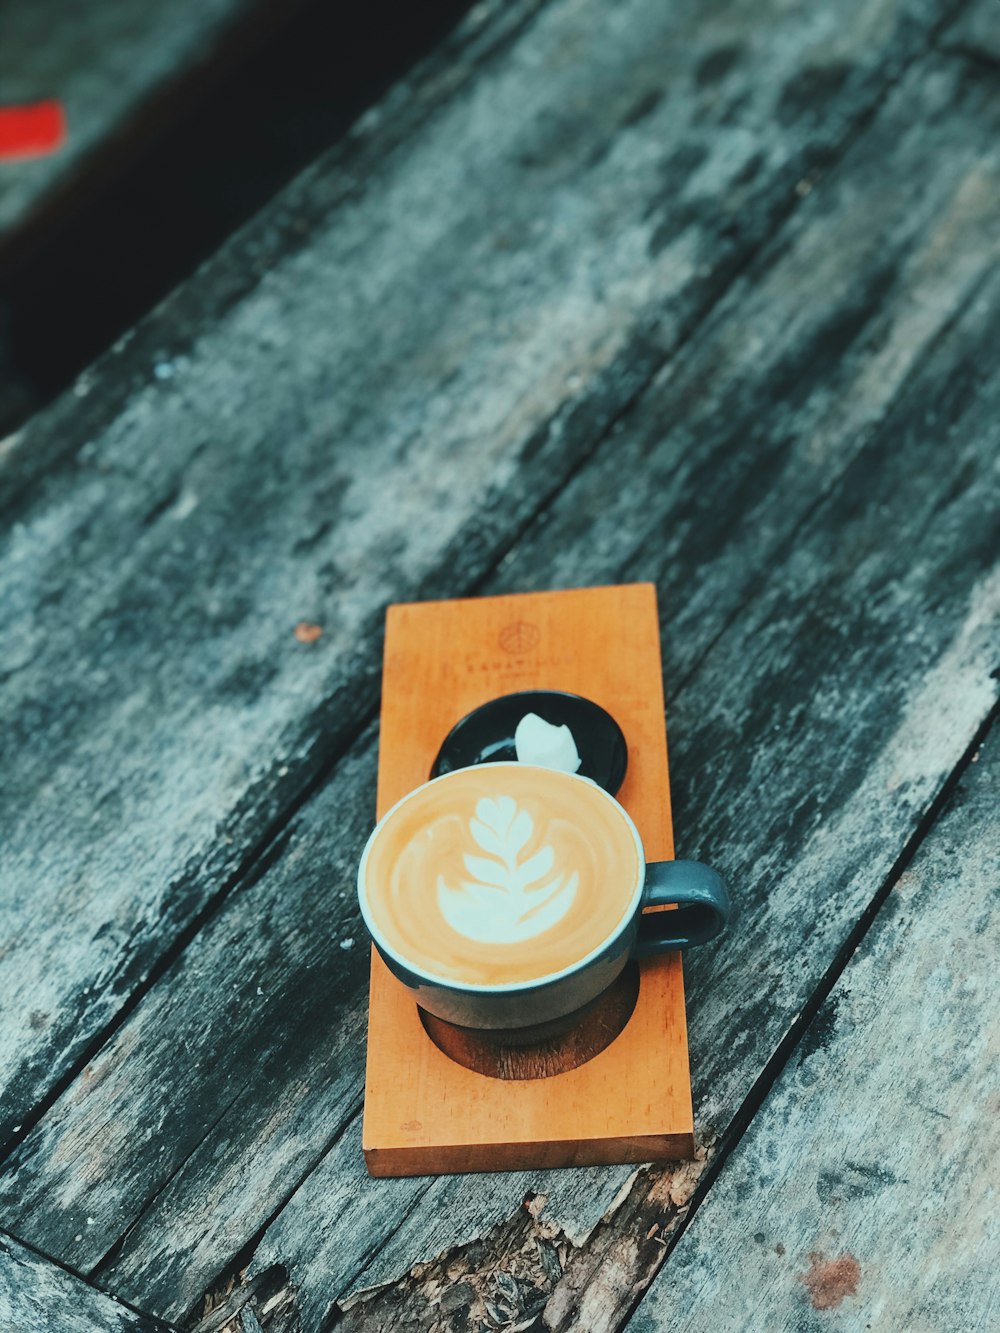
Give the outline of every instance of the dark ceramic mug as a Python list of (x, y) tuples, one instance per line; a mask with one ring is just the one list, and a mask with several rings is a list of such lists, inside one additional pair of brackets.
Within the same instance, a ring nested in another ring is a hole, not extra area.
[[(434, 779), (406, 795), (382, 817), (366, 844), (357, 873), (360, 910), (376, 948), (393, 975), (407, 987), (419, 1007), (449, 1023), (487, 1033), (500, 1040), (517, 1032), (535, 1032), (542, 1036), (566, 1028), (613, 983), (631, 959), (689, 948), (711, 940), (724, 929), (730, 912), (726, 885), (718, 873), (702, 863), (685, 861), (647, 862), (638, 830), (625, 809), (605, 790), (586, 777), (514, 763), (500, 763), (477, 769), (457, 770)], [(506, 768), (546, 774), (545, 782), (584, 784), (612, 808), (631, 834), (637, 856), (636, 883), (623, 901), (620, 919), (595, 946), (567, 965), (528, 980), (475, 984), (440, 975), (414, 961), (381, 929), (368, 897), (367, 877), (374, 848), (428, 790), (487, 767), (492, 775)], [(672, 911), (645, 911), (670, 906)]]

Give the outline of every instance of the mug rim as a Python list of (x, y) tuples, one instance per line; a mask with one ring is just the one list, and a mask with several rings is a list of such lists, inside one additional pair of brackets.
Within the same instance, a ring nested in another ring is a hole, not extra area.
[[(528, 991), (566, 979), (598, 959), (629, 925), (641, 903), (646, 879), (646, 860), (644, 848), (637, 827), (625, 807), (601, 785), (582, 775), (535, 764), (504, 760), (495, 763), (472, 765), (450, 771), (422, 783), (395, 802), (377, 822), (367, 840), (359, 863), (357, 875), (357, 895), (363, 921), (378, 950), (385, 953), (421, 981), (450, 990), (479, 995), (508, 995)], [(557, 774), (588, 785), (617, 808), (633, 838), (638, 858), (637, 883), (614, 929), (583, 957), (558, 970), (524, 981), (501, 983), (472, 983), (445, 977), (424, 969), (407, 958), (389, 944), (370, 915), (366, 897), (365, 873), (371, 848), (383, 827), (397, 810), (429, 786), (448, 781), (457, 775), (486, 768), (510, 768)]]

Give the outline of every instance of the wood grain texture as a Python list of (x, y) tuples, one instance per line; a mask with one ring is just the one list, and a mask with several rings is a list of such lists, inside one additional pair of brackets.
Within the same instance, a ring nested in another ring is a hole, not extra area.
[[(661, 593), (684, 624), (666, 643), (668, 679), (683, 682), (672, 709), (676, 796), (683, 803), (681, 855), (732, 856), (728, 869), (747, 889), (746, 914), (766, 905), (773, 878), (782, 891), (758, 926), (815, 912), (794, 975), (776, 950), (765, 985), (736, 957), (702, 975), (692, 1002), (696, 1094), (711, 1132), (724, 1127), (866, 898), (868, 877), (890, 861), (989, 705), (989, 540), (982, 507), (993, 429), (978, 349), (995, 335), (995, 288), (983, 283), (996, 258), (995, 137), (987, 86), (957, 61), (916, 71), (835, 176), (818, 188), (771, 256), (722, 303), (711, 325), (540, 522), (491, 586), (619, 577), (624, 566), (662, 570)], [(421, 1182), (364, 1182), (356, 1118), (364, 963), (354, 948), (334, 953), (331, 943), (360, 935), (349, 899), (352, 862), (373, 816), (374, 751), (369, 735), (302, 814), (287, 841), (197, 939), (11, 1164), (4, 1193), (55, 1250), (165, 1310), (183, 1311), (323, 1158), (259, 1247), (254, 1265), (287, 1262), (309, 1328), (368, 1264), (366, 1281), (380, 1281), (505, 1222), (529, 1191), (548, 1193), (552, 1212), (580, 1240), (609, 1204), (625, 1173), (588, 1171), (441, 1182), (420, 1206)], [(676, 1212), (683, 1190), (645, 1176), (614, 1217), (648, 1227)], [(568, 1250), (560, 1299), (568, 1322), (599, 1249)], [(825, 863), (817, 791), (842, 834), (843, 866)], [(890, 258), (898, 275), (864, 311), (851, 297)], [(642, 475), (643, 523), (629, 532), (621, 476)], [(649, 1273), (660, 1244), (637, 1244), (620, 1282)], [(798, 385), (794, 407), (767, 382)], [(831, 234), (849, 238), (839, 265), (829, 244)], [(88, 1213), (96, 1218), (82, 1247), (73, 1240)], [(779, 882), (807, 851), (811, 856), (791, 883)], [(61, 1199), (61, 1216), (38, 1208), (46, 1197)]]
[(0, 1327), (7, 1333), (169, 1333), (168, 1326), (158, 1320), (137, 1314), (111, 1297), (93, 1289), (79, 1278), (0, 1231)]
[(267, 0), (202, 0), (198, 2), (133, 4), (128, 0), (98, 0), (83, 6), (60, 0), (7, 0), (0, 12), (0, 81), (5, 105), (57, 97), (65, 106), (68, 128), (66, 147), (53, 155), (4, 163), (0, 175), (0, 263), (5, 246), (30, 227), (53, 194), (69, 190), (114, 142), (128, 136), (133, 120), (148, 116), (169, 91), (191, 80), (199, 68), (209, 63), (235, 28), (267, 5)]
[(1000, 1324), (1000, 1229), (996, 1201), (1000, 1183), (1000, 1000), (994, 980), (1000, 937), (997, 814), (1000, 804), (1000, 738), (994, 730), (884, 906), (632, 1320), (629, 1333), (757, 1330), (894, 1330), (991, 1329)]
[[(425, 1037), (414, 1001), (373, 951), (370, 987), (363, 1143), (368, 1169), (373, 1176), (424, 1175), (444, 1171), (500, 1170), (666, 1160), (690, 1157), (694, 1147), (681, 960), (678, 953), (642, 960), (637, 1005), (614, 1042), (556, 1078), (485, 1082), (483, 1075), (453, 1061)], [(673, 851), (656, 588), (639, 585), (393, 606), (388, 611), (380, 727), (378, 816), (426, 780), (441, 742), (460, 718), (491, 698), (521, 689), (561, 689), (591, 699), (615, 717), (627, 740), (629, 764), (618, 798), (636, 822), (648, 860), (670, 859)], [(511, 626), (524, 646), (513, 653), (504, 645)]]
[[(68, 1076), (241, 874), (375, 708), (381, 609), (387, 598), (465, 591), (494, 563), (781, 218), (801, 202), (794, 185), (832, 158), (949, 9), (927, 0), (879, 0), (837, 15), (784, 5), (762, 26), (757, 6), (670, 6), (634, 0), (609, 19), (602, 5), (562, 0), (534, 17), (534, 6), (501, 6), (470, 19), (439, 61), (363, 122), (347, 143), (296, 183), (215, 261), (15, 440), (6, 442), (0, 479), (17, 515), (2, 548), (0, 707), (14, 722), (6, 740), (5, 955), (0, 962), (4, 1139)], [(311, 645), (293, 637), (302, 619), (324, 629)]]

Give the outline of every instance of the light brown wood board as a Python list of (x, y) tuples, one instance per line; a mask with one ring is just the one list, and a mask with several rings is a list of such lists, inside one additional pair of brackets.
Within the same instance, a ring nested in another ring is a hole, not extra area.
[[(693, 1127), (681, 959), (674, 953), (642, 962), (636, 1009), (618, 1037), (585, 1064), (546, 1078), (501, 1079), (474, 1072), (445, 1055), (427, 1036), (414, 1003), (374, 952), (372, 962), (363, 1145), (368, 1171), (382, 1176), (681, 1159), (693, 1152)], [(624, 731), (629, 751), (628, 773), (617, 797), (633, 816), (650, 860), (672, 858), (673, 846), (658, 615), (654, 585), (639, 584), (462, 600), (393, 605), (387, 614), (378, 785), (378, 815), (427, 779), (442, 740), (458, 719), (489, 699), (521, 689), (559, 689), (588, 696), (612, 714)]]

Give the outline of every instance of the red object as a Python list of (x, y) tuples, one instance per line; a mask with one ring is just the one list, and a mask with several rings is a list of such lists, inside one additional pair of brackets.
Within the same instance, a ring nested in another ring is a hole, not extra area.
[(63, 105), (58, 100), (50, 99), (28, 105), (0, 107), (0, 160), (46, 154), (56, 150), (64, 143), (66, 135), (66, 125)]

